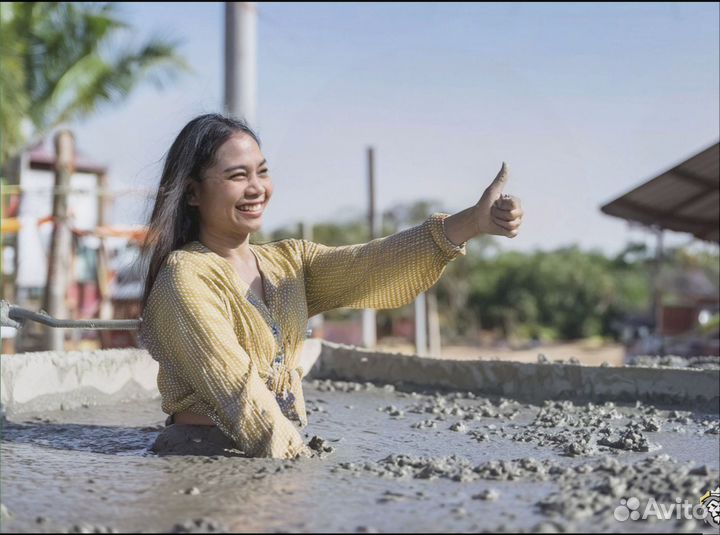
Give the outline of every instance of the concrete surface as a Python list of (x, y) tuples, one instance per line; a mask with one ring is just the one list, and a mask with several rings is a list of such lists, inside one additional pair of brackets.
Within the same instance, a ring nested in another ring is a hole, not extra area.
[(223, 457), (158, 457), (147, 451), (165, 421), (155, 385), (157, 365), (144, 350), (122, 350), (58, 354), (2, 355), (2, 405), (8, 416), (1, 422), (0, 532), (333, 532), (463, 532), (474, 531), (715, 532), (701, 519), (675, 517), (665, 520), (617, 520), (615, 515), (631, 497), (644, 508), (653, 499), (667, 508), (675, 504), (694, 503), (719, 484), (720, 434), (718, 370), (646, 367), (606, 368), (568, 364), (454, 361), (377, 353), (339, 344), (309, 340), (301, 359), (307, 373), (304, 384), (309, 420), (304, 437), (317, 450), (316, 458), (293, 461)]
[(305, 384), (309, 421), (304, 438), (324, 447), (316, 458), (293, 461), (231, 457), (157, 457), (147, 451), (165, 419), (156, 400), (18, 415), (5, 424), (1, 446), (2, 532), (105, 532), (467, 532), (490, 531), (697, 532), (704, 529), (703, 521), (691, 518), (650, 521), (616, 520), (613, 513), (632, 497), (644, 506), (651, 498), (667, 507), (680, 501), (694, 503), (718, 482), (718, 415), (657, 409), (649, 405), (548, 403), (533, 405), (496, 397), (482, 397), (462, 392), (398, 391), (393, 385), (309, 380)]

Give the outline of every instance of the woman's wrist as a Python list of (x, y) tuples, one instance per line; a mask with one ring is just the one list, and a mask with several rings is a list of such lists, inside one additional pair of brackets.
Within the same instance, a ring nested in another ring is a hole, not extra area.
[(458, 246), (475, 237), (479, 234), (477, 226), (478, 221), (475, 211), (475, 206), (473, 206), (447, 217), (444, 221), (444, 228), (446, 236), (451, 242)]

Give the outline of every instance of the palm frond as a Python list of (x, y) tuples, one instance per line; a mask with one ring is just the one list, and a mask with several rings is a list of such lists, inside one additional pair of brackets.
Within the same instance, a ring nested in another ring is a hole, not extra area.
[(61, 2), (3, 2), (0, 17), (0, 61), (3, 75), (0, 79), (0, 102), (3, 155), (9, 154), (21, 144), (22, 135), (20, 125), (25, 117), (30, 119), (36, 131), (34, 137), (53, 128), (61, 123), (86, 116), (105, 104), (117, 104), (127, 97), (141, 82), (148, 81), (162, 89), (180, 73), (190, 71), (188, 65), (177, 53), (178, 43), (153, 38), (139, 47), (114, 45), (111, 58), (106, 51), (113, 39), (130, 27), (118, 17), (117, 3)]

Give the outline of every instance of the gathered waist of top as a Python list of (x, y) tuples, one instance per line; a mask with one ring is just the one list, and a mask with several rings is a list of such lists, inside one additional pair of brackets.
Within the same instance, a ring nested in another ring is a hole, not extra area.
[[(290, 368), (283, 365), (279, 365), (272, 368), (271, 372), (265, 376), (266, 383), (269, 389), (275, 393), (283, 413), (287, 413), (289, 408), (285, 406), (284, 402), (291, 391), (296, 388), (301, 388), (298, 382), (302, 380), (303, 372), (302, 367)], [(210, 417), (185, 410), (174, 414), (168, 417), (166, 421), (166, 425), (176, 424), (189, 425), (199, 425), (214, 426), (216, 425)]]

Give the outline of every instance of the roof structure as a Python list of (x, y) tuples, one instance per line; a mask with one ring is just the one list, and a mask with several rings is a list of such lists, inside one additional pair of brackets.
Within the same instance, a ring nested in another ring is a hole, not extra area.
[(720, 241), (720, 143), (715, 143), (709, 147), (601, 207), (601, 211), (606, 214), (647, 225), (678, 232), (687, 232), (702, 240), (716, 242)]
[[(37, 170), (44, 170), (53, 171), (55, 167), (56, 155), (52, 151), (47, 148), (44, 139), (29, 150), (29, 168)], [(90, 159), (75, 147), (75, 171), (80, 173), (99, 174), (103, 174), (107, 172), (107, 167), (95, 162)]]

